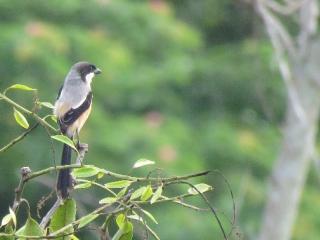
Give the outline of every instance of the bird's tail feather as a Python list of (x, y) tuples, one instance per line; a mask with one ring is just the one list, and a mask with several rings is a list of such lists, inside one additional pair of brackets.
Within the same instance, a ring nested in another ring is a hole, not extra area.
[[(70, 169), (63, 169), (59, 171), (57, 185), (57, 190), (62, 199), (64, 199), (68, 198), (69, 194), (69, 189), (70, 189), (72, 185), (72, 181), (70, 173)], [(69, 165), (71, 162), (71, 147), (65, 144), (64, 143), (62, 154), (61, 165)]]

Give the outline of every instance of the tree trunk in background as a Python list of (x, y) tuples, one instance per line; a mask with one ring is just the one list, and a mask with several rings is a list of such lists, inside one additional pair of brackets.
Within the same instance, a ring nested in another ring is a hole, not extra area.
[(312, 82), (304, 78), (296, 81), (301, 83), (299, 94), (306, 117), (306, 124), (298, 118), (293, 108), (292, 104), (289, 103), (287, 112), (285, 125), (283, 131), (283, 138), (281, 151), (273, 170), (269, 184), (270, 184), (267, 198), (267, 202), (265, 210), (259, 240), (286, 240), (290, 239), (293, 225), (296, 218), (299, 202), (311, 160), (314, 155), (315, 138), (317, 133), (317, 128), (319, 116), (320, 100), (320, 92), (318, 87)]
[[(284, 1), (282, 6), (279, 1), (269, 0), (256, 0), (255, 2), (257, 11), (264, 23), (273, 46), (276, 57), (279, 65), (279, 69), (286, 86), (288, 94), (286, 120), (283, 129), (283, 139), (280, 154), (274, 166), (269, 182), (269, 190), (267, 196), (267, 200), (260, 232), (259, 235), (259, 240), (289, 240), (291, 236), (293, 227), (298, 211), (299, 204), (311, 160), (315, 155), (315, 142), (319, 117), (320, 101), (320, 43), (319, 39), (316, 41), (312, 40), (317, 31), (318, 4), (316, 0), (308, 0)], [(285, 25), (280, 20), (285, 18), (287, 20), (297, 24), (298, 35), (292, 35)]]

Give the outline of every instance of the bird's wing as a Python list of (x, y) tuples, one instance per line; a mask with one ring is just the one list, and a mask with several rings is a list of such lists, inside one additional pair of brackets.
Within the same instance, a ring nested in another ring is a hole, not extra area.
[(89, 92), (86, 98), (81, 104), (80, 106), (76, 108), (72, 108), (65, 113), (60, 119), (59, 117), (59, 122), (60, 128), (62, 133), (65, 133), (68, 127), (69, 126), (73, 124), (82, 114), (88, 110), (92, 102), (92, 98), (93, 98), (92, 92)]
[(58, 92), (57, 99), (56, 97), (57, 101), (60, 97), (63, 87), (63, 85), (62, 85), (59, 90)]

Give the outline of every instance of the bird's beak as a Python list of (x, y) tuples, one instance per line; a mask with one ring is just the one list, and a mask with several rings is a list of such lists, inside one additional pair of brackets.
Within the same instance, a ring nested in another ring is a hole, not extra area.
[(97, 75), (101, 73), (102, 71), (98, 68), (97, 67), (94, 71), (94, 74)]

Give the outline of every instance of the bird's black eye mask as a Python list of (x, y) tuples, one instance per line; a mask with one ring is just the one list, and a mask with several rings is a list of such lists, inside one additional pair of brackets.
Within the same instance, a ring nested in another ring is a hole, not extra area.
[(80, 71), (81, 79), (84, 81), (86, 81), (86, 76), (91, 73), (95, 73), (94, 72), (96, 69), (97, 68), (93, 65), (85, 65), (87, 66), (83, 66), (80, 70), (79, 73)]

